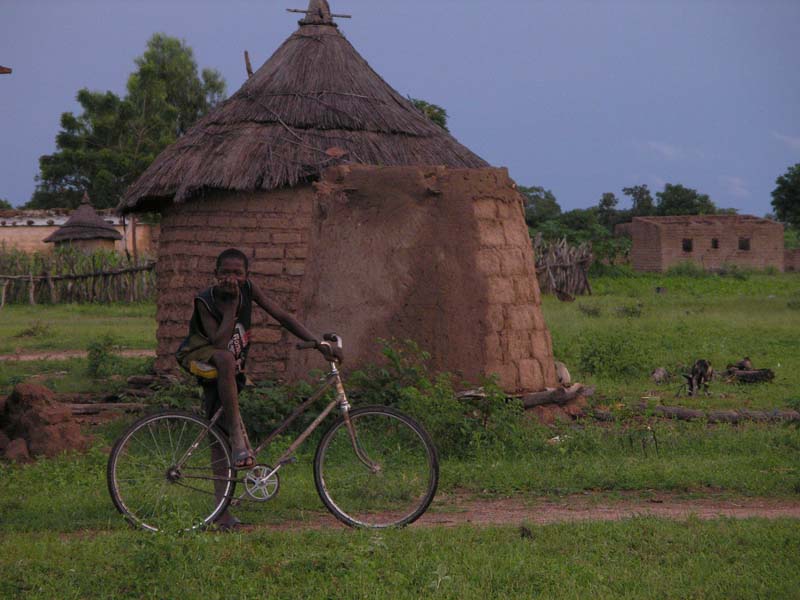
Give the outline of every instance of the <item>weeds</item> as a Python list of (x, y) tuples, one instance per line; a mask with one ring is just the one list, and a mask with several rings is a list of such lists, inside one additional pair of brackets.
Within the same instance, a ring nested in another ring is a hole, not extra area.
[(91, 378), (105, 377), (115, 374), (119, 371), (120, 365), (120, 357), (115, 353), (119, 348), (115, 339), (111, 334), (106, 334), (89, 344), (88, 348), (87, 367), (87, 373)]
[(30, 324), (30, 326), (21, 330), (12, 336), (15, 338), (43, 337), (51, 334), (52, 330), (51, 325), (38, 320)]
[(592, 305), (583, 303), (579, 303), (578, 306), (579, 311), (588, 317), (594, 318), (601, 317), (602, 311), (600, 307), (596, 305)]
[(638, 318), (642, 316), (643, 310), (643, 305), (640, 301), (639, 303), (623, 305), (616, 308), (616, 312), (617, 316), (624, 318)]

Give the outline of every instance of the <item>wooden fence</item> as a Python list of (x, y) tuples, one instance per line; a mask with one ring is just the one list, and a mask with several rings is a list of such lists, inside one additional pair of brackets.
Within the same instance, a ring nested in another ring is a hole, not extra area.
[(155, 295), (155, 262), (148, 262), (144, 264), (85, 273), (53, 275), (46, 271), (40, 274), (14, 275), (0, 275), (0, 309), (7, 303), (76, 303), (133, 302), (153, 299)]
[(591, 245), (587, 242), (576, 246), (570, 246), (565, 239), (555, 242), (545, 242), (542, 238), (541, 234), (537, 234), (534, 240), (534, 248), (537, 276), (541, 292), (555, 294), (559, 299), (568, 301), (579, 295), (592, 294), (592, 290), (588, 277), (588, 272), (593, 260)]

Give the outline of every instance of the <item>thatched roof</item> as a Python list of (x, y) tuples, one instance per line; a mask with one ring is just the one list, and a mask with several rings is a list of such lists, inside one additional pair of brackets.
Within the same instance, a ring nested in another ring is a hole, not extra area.
[(347, 162), (378, 165), (441, 165), (464, 168), (486, 167), (487, 163), (422, 114), (412, 103), (389, 86), (367, 63), (339, 31), (324, 0), (311, 0), (308, 13), (298, 28), (237, 92), (206, 116), (170, 147), (163, 151), (139, 179), (131, 185), (118, 208), (123, 212), (160, 209), (170, 200), (181, 202), (208, 189), (247, 191), (273, 189), (313, 179), (329, 166)]
[(102, 239), (121, 240), (122, 236), (115, 228), (100, 217), (91, 205), (87, 194), (84, 194), (81, 204), (71, 215), (64, 225), (42, 241), (47, 242), (63, 242), (75, 240)]

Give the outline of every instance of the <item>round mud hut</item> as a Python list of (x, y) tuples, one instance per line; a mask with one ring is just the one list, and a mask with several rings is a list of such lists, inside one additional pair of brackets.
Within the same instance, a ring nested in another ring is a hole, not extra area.
[[(119, 207), (121, 212), (158, 211), (162, 216), (158, 263), (158, 371), (175, 370), (173, 354), (186, 333), (195, 293), (212, 282), (215, 256), (228, 246), (240, 247), (250, 258), (252, 276), (281, 304), (317, 332), (338, 331), (346, 342), (347, 368), (378, 361), (378, 338), (412, 339), (432, 354), (433, 366), (473, 380), (495, 373), (506, 391), (534, 391), (557, 385), (549, 333), (543, 320), (532, 248), (523, 216), (521, 198), (504, 168), (493, 168), (424, 115), (376, 74), (340, 32), (325, 0), (312, 0), (298, 30), (232, 95), (163, 152), (127, 192)], [(318, 355), (295, 351), (293, 338), (257, 310), (248, 368), (250, 375), (291, 380), (305, 375), (309, 367), (322, 367)]]
[(92, 252), (98, 250), (115, 250), (115, 242), (123, 238), (113, 225), (107, 222), (95, 211), (90, 202), (88, 195), (85, 193), (79, 206), (62, 226), (42, 241), (46, 243), (52, 243), (56, 246), (68, 245), (86, 252)]

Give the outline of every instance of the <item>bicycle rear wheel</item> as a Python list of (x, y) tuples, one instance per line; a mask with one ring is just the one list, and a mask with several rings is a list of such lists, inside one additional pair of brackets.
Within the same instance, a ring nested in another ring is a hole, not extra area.
[(435, 448), (426, 431), (410, 417), (389, 407), (375, 406), (349, 410), (349, 418), (353, 428), (355, 444), (344, 417), (339, 418), (324, 435), (318, 446), (314, 462), (315, 483), (322, 501), (337, 519), (353, 527), (381, 528), (402, 526), (413, 522), (425, 512), (434, 497), (438, 483), (438, 458)]
[[(216, 427), (208, 428), (208, 422), (194, 415), (178, 412), (165, 412), (144, 417), (133, 424), (117, 441), (110, 454), (107, 469), (107, 483), (112, 500), (117, 509), (134, 525), (151, 531), (189, 529), (208, 525), (226, 508), (232, 497), (235, 484), (233, 464), (229, 447), (224, 435)], [(198, 446), (189, 452), (195, 442)]]

